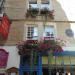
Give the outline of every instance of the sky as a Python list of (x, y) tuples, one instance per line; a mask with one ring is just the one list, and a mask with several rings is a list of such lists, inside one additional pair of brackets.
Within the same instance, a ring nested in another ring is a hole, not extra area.
[(64, 10), (66, 15), (68, 19), (68, 20), (73, 21), (75, 21), (75, 0), (57, 0), (61, 5), (63, 9)]
[[(75, 0), (57, 0), (61, 6), (65, 13), (69, 21), (75, 21)], [(74, 39), (75, 37), (75, 23), (71, 23), (70, 26), (71, 24), (71, 28), (74, 33)]]

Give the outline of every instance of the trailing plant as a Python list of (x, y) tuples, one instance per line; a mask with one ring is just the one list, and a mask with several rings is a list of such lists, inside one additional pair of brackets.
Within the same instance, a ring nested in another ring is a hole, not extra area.
[(45, 8), (41, 9), (41, 10), (40, 14), (45, 15), (47, 15), (49, 11), (49, 9)]
[(27, 55), (28, 53), (29, 55), (32, 50), (38, 52), (48, 51), (52, 50), (54, 52), (62, 52), (63, 51), (62, 47), (64, 44), (64, 47), (66, 42), (64, 40), (56, 39), (54, 40), (40, 40), (42, 41), (34, 40), (30, 40), (22, 41), (17, 44), (17, 48), (19, 49), (19, 53), (22, 54), (26, 54)]
[(30, 15), (32, 17), (36, 17), (38, 15), (39, 9), (37, 8), (30, 8), (27, 13), (29, 14), (27, 15)]

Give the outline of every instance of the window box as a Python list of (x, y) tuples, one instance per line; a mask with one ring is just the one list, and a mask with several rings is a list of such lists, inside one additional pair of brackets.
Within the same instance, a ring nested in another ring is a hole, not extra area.
[(43, 8), (42, 10), (41, 8), (40, 14), (44, 15), (49, 13), (49, 9), (47, 8)]

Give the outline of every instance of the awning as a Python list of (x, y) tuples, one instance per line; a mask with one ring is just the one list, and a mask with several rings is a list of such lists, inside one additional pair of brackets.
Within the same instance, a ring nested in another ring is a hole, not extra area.
[(54, 52), (54, 56), (75, 56), (75, 51), (64, 51), (62, 52)]

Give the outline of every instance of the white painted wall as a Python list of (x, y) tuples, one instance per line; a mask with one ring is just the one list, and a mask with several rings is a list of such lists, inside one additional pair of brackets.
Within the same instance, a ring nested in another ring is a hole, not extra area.
[(16, 46), (0, 46), (0, 48), (2, 48), (6, 50), (8, 52), (9, 52), (8, 60), (7, 65), (7, 69), (13, 67), (19, 68), (20, 60), (20, 55), (18, 53), (18, 48), (17, 50)]

